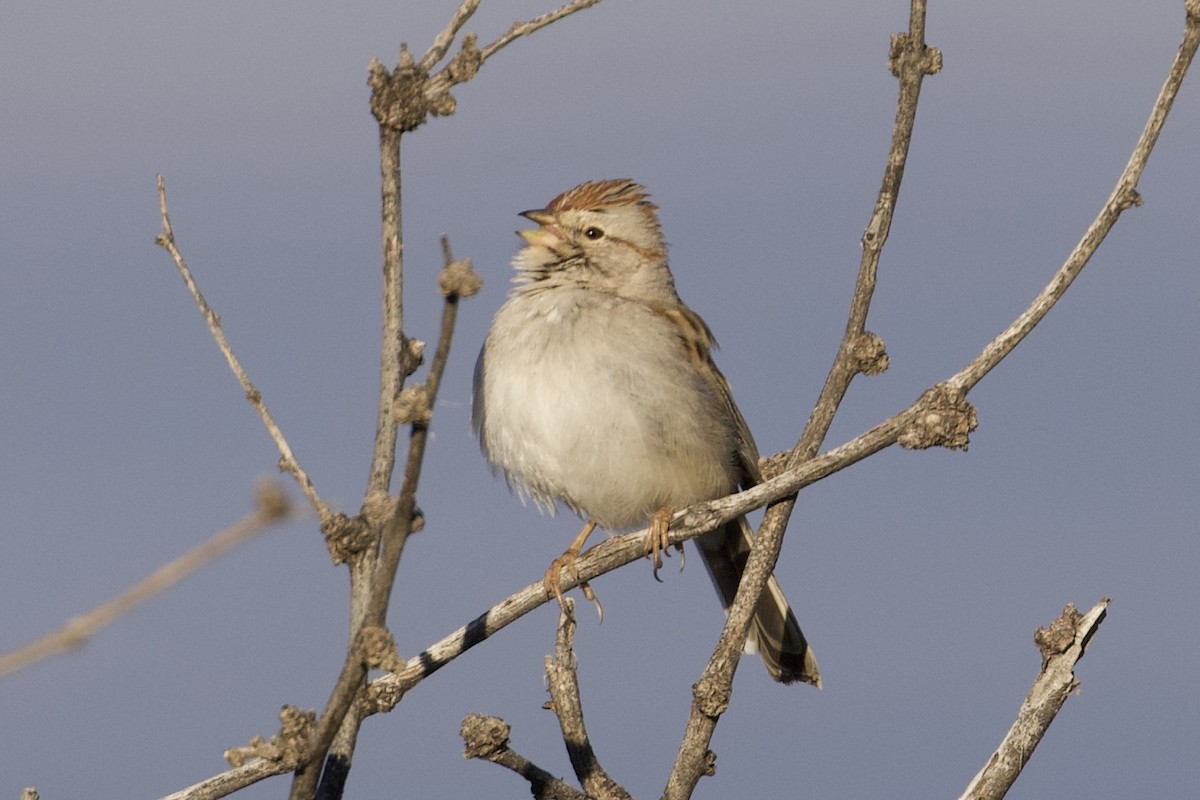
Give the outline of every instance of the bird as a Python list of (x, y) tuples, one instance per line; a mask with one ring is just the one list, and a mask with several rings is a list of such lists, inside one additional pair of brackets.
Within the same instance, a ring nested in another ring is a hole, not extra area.
[[(563, 603), (559, 583), (595, 527), (617, 532), (649, 525), (646, 548), (658, 571), (672, 513), (689, 505), (722, 497), (761, 481), (757, 446), (725, 378), (711, 358), (716, 342), (708, 326), (677, 294), (656, 206), (643, 186), (629, 179), (588, 181), (558, 195), (546, 207), (520, 213), (538, 227), (517, 231), (524, 244), (513, 259), (513, 287), (494, 318), (475, 365), (471, 425), (494, 472), (500, 472), (517, 495), (553, 515), (558, 502), (587, 521), (582, 531), (547, 571), (543, 586)], [(803, 682), (821, 686), (818, 664), (776, 579), (772, 574), (756, 607), (746, 649), (758, 652), (771, 678), (783, 683)], [(743, 516), (694, 540), (726, 611), (732, 603), (755, 535)]]

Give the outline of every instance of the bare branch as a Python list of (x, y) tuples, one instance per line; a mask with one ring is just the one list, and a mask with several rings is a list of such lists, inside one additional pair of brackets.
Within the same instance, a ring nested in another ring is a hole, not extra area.
[(161, 800), (215, 800), (229, 795), (269, 777), (291, 771), (302, 757), (311, 734), (313, 723), (313, 713), (285, 705), (279, 713), (281, 724), (279, 732), (269, 739), (255, 736), (249, 746), (233, 748), (226, 751), (226, 758), (234, 765), (232, 769), (214, 776), (192, 786), (166, 796)]
[(425, 382), (402, 392), (391, 412), (398, 422), (409, 424), (411, 428), (409, 447), (405, 465), (405, 473), (395, 510), (385, 529), (370, 602), (366, 615), (369, 624), (383, 625), (392, 587), (405, 542), (419, 513), (416, 507), (416, 494), (424, 458), (432, 412), (448, 360), (457, 320), (459, 300), (477, 293), (483, 285), (468, 260), (454, 262), (448, 237), (442, 236), (444, 266), (439, 279), (439, 286), (444, 298), (443, 312), (437, 345), (429, 375)]
[(265, 779), (288, 771), (287, 765), (261, 758), (257, 758), (160, 799), (162, 800), (218, 800)]
[(533, 796), (541, 800), (552, 798), (559, 800), (588, 800), (587, 796), (534, 764), (509, 747), (510, 726), (501, 719), (472, 713), (467, 715), (462, 724), (460, 733), (465, 745), (464, 757), (471, 759), (482, 759), (506, 767), (529, 781)]
[(475, 0), (464, 0), (447, 26), (436, 38), (434, 42), (418, 64), (403, 44), (398, 65), (390, 72), (376, 58), (370, 63), (368, 83), (373, 89), (371, 103), (373, 112), (382, 126), (402, 133), (414, 130), (425, 122), (429, 115), (450, 116), (456, 111), (456, 101), (449, 90), (474, 78), (485, 61), (520, 36), (527, 36), (571, 14), (597, 4), (600, 0), (575, 0), (532, 20), (513, 23), (507, 32), (481, 50), (477, 45), (477, 36), (471, 32), (465, 35), (459, 50), (439, 71), (433, 72), (435, 67), (445, 56), (454, 38), (479, 5)]
[(256, 488), (256, 508), (240, 521), (155, 571), (137, 584), (108, 601), (69, 621), (57, 630), (31, 643), (0, 657), (0, 678), (58, 653), (78, 647), (105, 627), (245, 541), (262, 532), (271, 524), (295, 515), (286, 496), (276, 482), (264, 481)]
[(591, 745), (584, 722), (573, 644), (575, 621), (573, 616), (574, 602), (569, 597), (561, 608), (556, 637), (555, 656), (546, 656), (546, 673), (551, 700), (550, 707), (558, 719), (572, 767), (588, 797), (598, 800), (631, 800), (630, 795), (606, 773), (600, 764)]
[(909, 32), (893, 35), (889, 55), (889, 67), (899, 80), (899, 93), (891, 145), (880, 189), (873, 212), (861, 239), (863, 251), (846, 327), (837, 355), (801, 438), (793, 450), (795, 461), (811, 458), (819, 449), (850, 383), (858, 373), (878, 374), (887, 369), (888, 358), (881, 338), (867, 331), (865, 326), (876, 283), (879, 263), (888, 236), (900, 190), (913, 133), (921, 87), (926, 76), (939, 73), (942, 66), (942, 52), (926, 45), (924, 40), (925, 0), (914, 0), (911, 7)]
[(281, 455), (279, 469), (293, 475), (323, 525), (333, 516), (327, 504), (321, 499), (310, 479), (295, 457), (283, 434), (267, 408), (259, 391), (255, 388), (233, 352), (221, 326), (220, 317), (209, 305), (201, 292), (176, 243), (168, 211), (164, 177), (160, 175), (156, 177), (163, 231), (155, 241), (170, 254), (191, 294), (207, 323), (211, 333), (248, 399), (255, 408)]
[(366, 714), (366, 708), (360, 703), (353, 703), (346, 714), (325, 758), (325, 764), (322, 770), (316, 796), (318, 800), (334, 800), (343, 796), (346, 781), (352, 764), (358, 736), (362, 721)]
[(1104, 597), (1084, 616), (1070, 603), (1060, 617), (1047, 628), (1039, 628), (1035, 634), (1035, 640), (1042, 654), (1042, 668), (1020, 709), (1017, 718), (997, 749), (961, 795), (960, 800), (1000, 800), (1008, 792), (1068, 697), (1079, 686), (1074, 674), (1075, 666), (1083, 656), (1091, 639), (1106, 615), (1109, 599)]
[(1169, 72), (1156, 99), (1149, 118), (1127, 163), (1108, 199), (1085, 233), (1050, 282), (1018, 318), (986, 346), (979, 357), (947, 381), (965, 392), (975, 385), (1028, 335), (1061, 298), (1101, 244), (1124, 210), (1143, 203), (1136, 188), (1186, 74), (1200, 44), (1200, 0), (1188, 0), (1185, 33)]
[[(421, 473), (433, 408), (448, 359), (456, 324), (459, 299), (478, 292), (482, 284), (468, 261), (453, 261), (448, 238), (443, 237), (444, 266), (440, 283), (444, 298), (442, 322), (436, 351), (427, 381), (402, 391), (390, 411), (395, 423), (409, 423), (411, 430), (404, 479), (398, 499), (387, 507), (395, 509), (382, 527), (380, 549), (371, 569), (369, 583), (356, 578), (353, 591), (366, 593), (359, 634), (370, 627), (385, 628), (388, 603), (405, 544), (420, 516), (416, 506), (416, 493)], [(298, 772), (292, 798), (312, 796), (318, 786), (317, 766), (323, 760), (354, 701), (365, 687), (366, 667), (358, 647), (352, 646), (333, 692), (320, 719), (314, 741), (313, 758)], [(347, 768), (351, 754), (348, 750), (337, 755), (338, 768)], [(342, 733), (343, 743), (349, 745), (356, 738)]]
[(559, 8), (529, 21), (514, 23), (505, 34), (481, 50), (481, 57), (485, 60), (519, 37), (531, 35), (538, 30), (564, 17), (597, 4), (601, 0), (575, 0)]
[[(371, 63), (372, 109), (379, 122), (381, 185), (381, 225), (383, 276), (383, 319), (381, 335), (379, 393), (376, 429), (368, 480), (358, 519), (337, 527), (363, 534), (362, 539), (349, 555), (351, 607), (350, 641), (345, 660), (318, 722), (309, 758), (296, 769), (289, 795), (292, 800), (308, 800), (317, 796), (323, 767), (331, 771), (324, 791), (341, 790), (358, 735), (344, 727), (362, 720), (350, 712), (364, 688), (367, 671), (358, 648), (358, 636), (366, 625), (382, 626), (385, 620), (371, 617), (369, 608), (376, 593), (376, 572), (383, 527), (396, 505), (389, 493), (395, 462), (399, 422), (394, 410), (407, 378), (421, 364), (424, 344), (405, 337), (403, 330), (403, 247), (401, 205), (400, 143), (404, 128), (388, 122), (390, 114), (403, 114), (411, 93), (397, 92), (391, 77), (375, 62)], [(336, 561), (343, 557), (341, 537), (328, 537), (328, 543)], [(341, 751), (325, 760), (336, 736)], [(335, 529), (331, 519), (327, 534)], [(404, 63), (404, 68), (411, 71), (412, 63)]]

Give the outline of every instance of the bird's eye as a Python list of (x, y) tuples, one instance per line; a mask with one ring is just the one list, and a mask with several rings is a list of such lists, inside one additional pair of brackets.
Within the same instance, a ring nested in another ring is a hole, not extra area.
[(604, 231), (598, 227), (594, 226), (590, 226), (584, 230), (584, 236), (590, 240), (597, 240), (603, 238), (604, 234)]

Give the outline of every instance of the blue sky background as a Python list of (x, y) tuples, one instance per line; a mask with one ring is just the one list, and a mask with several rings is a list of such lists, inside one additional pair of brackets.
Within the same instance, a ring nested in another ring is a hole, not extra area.
[[(255, 478), (273, 473), (277, 454), (224, 364), (167, 255), (159, 249), (154, 174), (166, 175), (178, 241), (239, 354), (324, 497), (353, 512), (367, 478), (375, 409), (379, 314), (378, 159), (364, 76), (371, 55), (394, 64), (401, 40), (419, 55), (454, 10), (448, 2), (54, 4), (9, 0), (0, 22), (0, 651), (19, 646), (106, 599), (244, 514)], [(887, 451), (802, 493), (777, 572), (821, 661), (826, 689), (780, 688), (748, 659), (713, 743), (719, 769), (696, 796), (956, 797), (1007, 729), (1040, 663), (1031, 635), (1064, 607), (1113, 597), (1110, 614), (1077, 673), (1081, 683), (1009, 797), (1193, 796), (1199, 792), (1200, 690), (1197, 364), (1200, 75), (1191, 76), (1140, 186), (1146, 205), (1127, 213), (1062, 305), (971, 397), (981, 416), (968, 453)], [(681, 295), (711, 324), (723, 346), (717, 357), (765, 454), (792, 446), (834, 355), (891, 131), (896, 85), (885, 64), (889, 36), (907, 26), (904, 2), (606, 2), (509, 47), (456, 93), (460, 110), (404, 140), (407, 333), (433, 341), (440, 233), (485, 277), (485, 291), (466, 305), (438, 406), (420, 501), (429, 525), (406, 549), (390, 619), (403, 656), (410, 656), (538, 576), (578, 530), (573, 517), (539, 517), (490, 475), (469, 432), (470, 376), (476, 351), (507, 287), (517, 214), (586, 179), (633, 176), (658, 200)], [(1137, 137), (1183, 32), (1182, 2), (1041, 2), (931, 4), (927, 38), (945, 52), (945, 71), (926, 82), (907, 174), (869, 326), (887, 340), (892, 369), (853, 386), (826, 444), (835, 445), (890, 415), (973, 357), (1045, 284), (1107, 196)], [(222, 750), (276, 730), (279, 706), (321, 707), (344, 655), (347, 583), (310, 520), (271, 531), (105, 631), (84, 648), (0, 680), (0, 795), (35, 784), (46, 798), (157, 797), (223, 770)], [(660, 793), (682, 732), (689, 696), (722, 622), (705, 573), (697, 562), (658, 585), (642, 563), (597, 580), (607, 618), (582, 617), (576, 641), (589, 730), (605, 767), (638, 797)], [(512, 722), (514, 747), (555, 774), (571, 773), (542, 684), (556, 614), (543, 608), (418, 686), (393, 713), (365, 723), (349, 797), (528, 797), (524, 783), (497, 767), (462, 760), (458, 724), (472, 710)], [(486, 41), (550, 4), (491, 0), (468, 26)], [(240, 796), (280, 798), (287, 779), (274, 778)]]

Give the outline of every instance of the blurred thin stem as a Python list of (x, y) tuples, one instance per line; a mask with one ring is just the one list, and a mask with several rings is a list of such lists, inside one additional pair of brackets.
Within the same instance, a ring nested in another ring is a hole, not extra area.
[(79, 647), (105, 627), (236, 547), (264, 531), (272, 524), (295, 515), (285, 493), (276, 482), (262, 482), (256, 490), (256, 507), (241, 520), (156, 570), (141, 581), (108, 601), (68, 621), (57, 630), (29, 644), (0, 656), (0, 678), (58, 653)]

